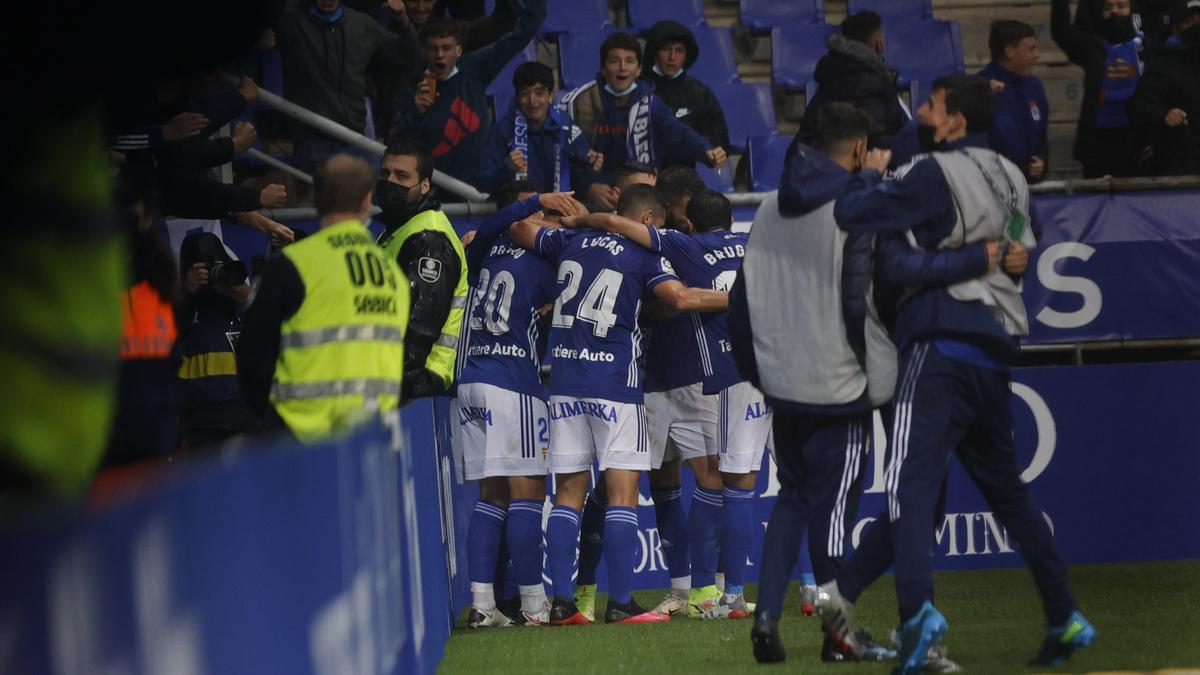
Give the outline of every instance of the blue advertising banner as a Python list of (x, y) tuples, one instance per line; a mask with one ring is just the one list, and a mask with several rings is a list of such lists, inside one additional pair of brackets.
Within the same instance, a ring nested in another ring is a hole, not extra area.
[(379, 425), (340, 440), (309, 447), (288, 446), (248, 448), (230, 465), (214, 460), (195, 462), (151, 495), (98, 514), (48, 514), (0, 532), (0, 673), (248, 674), (289, 673), (314, 675), (434, 673), (452, 624), (451, 584), (465, 584), (464, 568), (450, 553), (459, 549), (453, 517), (449, 459), (436, 444), (432, 403), (420, 400)]
[[(1200, 455), (1191, 450), (1200, 446), (1200, 419), (1195, 414), (1195, 401), (1200, 399), (1200, 362), (1019, 369), (1014, 378), (1012, 403), (1015, 420), (1015, 437), (1025, 474), (1069, 564), (1200, 558)], [(938, 569), (954, 570), (1021, 566), (1023, 561), (1003, 528), (955, 459), (951, 464), (946, 514), (937, 531), (934, 565)], [(665, 588), (670, 584), (648, 487), (643, 480), (639, 514), (641, 544), (635, 578), (637, 588)], [(864, 530), (886, 507), (883, 483), (886, 436), (877, 418), (870, 459), (866, 462), (863, 499), (850, 541), (856, 547)], [(759, 475), (756, 513), (761, 527), (755, 530), (749, 566), (750, 581), (756, 580), (763, 531), (778, 490), (769, 456)], [(694, 483), (685, 469), (682, 494), (688, 503)], [(604, 563), (600, 567), (600, 585), (606, 585)]]

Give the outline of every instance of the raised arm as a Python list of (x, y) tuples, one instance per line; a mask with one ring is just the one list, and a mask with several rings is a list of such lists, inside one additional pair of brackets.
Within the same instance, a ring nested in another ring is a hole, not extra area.
[(899, 179), (879, 182), (879, 173), (871, 169), (864, 169), (856, 179), (860, 185), (859, 189), (848, 190), (837, 199), (834, 214), (839, 228), (851, 232), (877, 233), (886, 232), (904, 232), (927, 222), (941, 222), (955, 217), (953, 200), (940, 167), (934, 159), (923, 159), (914, 164)]
[(656, 285), (653, 290), (654, 295), (677, 312), (719, 312), (728, 310), (728, 292), (688, 287), (679, 281), (671, 279)]
[(593, 213), (581, 216), (563, 218), (561, 222), (564, 227), (575, 229), (587, 228), (604, 231), (621, 235), (650, 250), (658, 250), (654, 244), (654, 234), (651, 227), (625, 217), (609, 213)]

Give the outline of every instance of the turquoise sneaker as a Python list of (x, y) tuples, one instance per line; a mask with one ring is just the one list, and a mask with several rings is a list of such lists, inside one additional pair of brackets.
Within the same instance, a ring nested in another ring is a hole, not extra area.
[(1095, 629), (1080, 612), (1074, 611), (1064, 626), (1048, 628), (1046, 637), (1037, 656), (1028, 663), (1032, 666), (1057, 666), (1063, 663), (1076, 651), (1091, 644), (1096, 639), (1097, 633)]
[(940, 643), (948, 629), (948, 625), (943, 615), (927, 600), (917, 615), (901, 625), (901, 647), (899, 655), (899, 665), (892, 671), (893, 675), (908, 675), (912, 673), (920, 673), (924, 670), (929, 649)]

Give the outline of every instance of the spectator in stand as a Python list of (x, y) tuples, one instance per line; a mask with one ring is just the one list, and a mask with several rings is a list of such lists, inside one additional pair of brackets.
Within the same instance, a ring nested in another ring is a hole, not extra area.
[[(699, 48), (693, 34), (679, 22), (664, 20), (653, 25), (646, 34), (643, 63), (654, 63), (645, 78), (653, 85), (655, 94), (675, 111), (676, 118), (705, 138), (712, 147), (724, 148), (730, 146), (726, 120), (719, 101), (708, 86), (687, 73), (699, 58)], [(694, 167), (695, 159), (665, 152), (661, 162), (662, 167), (681, 165)]]
[(527, 180), (548, 192), (586, 191), (593, 170), (601, 167), (603, 158), (589, 149), (581, 131), (567, 113), (552, 105), (555, 80), (553, 70), (541, 63), (529, 62), (518, 66), (512, 80), (516, 96), (509, 111), (502, 113), (490, 132), (476, 185), (485, 192), (493, 192), (500, 186), (515, 180)]
[(869, 140), (871, 147), (890, 148), (893, 137), (908, 121), (897, 94), (897, 71), (884, 63), (885, 41), (882, 18), (876, 12), (862, 11), (842, 21), (840, 34), (830, 34), (827, 44), (830, 50), (818, 63), (813, 77), (820, 87), (807, 106), (801, 124), (801, 130), (810, 131), (814, 128), (817, 111), (832, 101), (851, 103), (866, 113), (872, 121)]
[(1133, 176), (1135, 160), (1145, 145), (1127, 115), (1127, 103), (1136, 89), (1143, 70), (1142, 56), (1143, 36), (1137, 31), (1131, 0), (1105, 0), (1098, 32), (1084, 29), (1085, 21), (1072, 24), (1068, 0), (1051, 0), (1051, 36), (1070, 60), (1084, 69), (1084, 97), (1072, 155), (1083, 164), (1085, 179), (1106, 176)]
[(423, 77), (402, 87), (393, 104), (396, 111), (388, 136), (390, 144), (405, 138), (415, 138), (424, 150), (434, 157), (434, 168), (468, 183), (475, 182), (489, 129), (485, 89), (507, 63), (529, 43), (546, 16), (546, 0), (510, 0), (520, 5), (520, 16), (514, 29), (492, 44), (464, 56), (457, 24), (449, 19), (432, 19), (420, 31), (420, 42), (424, 50), (426, 69)]
[[(365, 100), (367, 69), (373, 64), (389, 69), (404, 71), (416, 68), (420, 61), (419, 49), (403, 19), (404, 7), (402, 0), (388, 0), (387, 5), (395, 15), (386, 29), (370, 16), (342, 5), (341, 0), (301, 0), (300, 4), (281, 18), (275, 31), (277, 47), (281, 56), (285, 91), (289, 100), (358, 133), (364, 133), (367, 116)], [(295, 122), (290, 125), (295, 154), (299, 166), (310, 173), (326, 159), (340, 152), (365, 155), (360, 149), (343, 145), (302, 123)]]
[(999, 20), (992, 23), (988, 42), (992, 60), (978, 75), (990, 79), (997, 96), (998, 105), (989, 139), (989, 146), (1020, 167), (1030, 183), (1040, 182), (1046, 176), (1048, 160), (1048, 130), (1049, 106), (1041, 80), (1032, 74), (1032, 68), (1039, 59), (1036, 32), (1032, 26), (1018, 21)]
[(1153, 149), (1149, 164), (1150, 173), (1157, 176), (1200, 174), (1200, 101), (1200, 0), (1179, 0), (1172, 14), (1172, 34), (1149, 64), (1129, 105), (1129, 113), (1135, 123), (1144, 126), (1150, 137)]
[(617, 195), (612, 189), (616, 181), (615, 169), (628, 161), (637, 161), (655, 168), (661, 165), (663, 157), (676, 156), (718, 167), (723, 166), (728, 156), (722, 147), (715, 147), (705, 138), (677, 119), (671, 108), (655, 95), (653, 85), (642, 78), (641, 47), (635, 36), (618, 32), (609, 36), (600, 48), (600, 72), (596, 79), (569, 93), (562, 102), (586, 136), (590, 147), (604, 156), (605, 164), (598, 178), (587, 190), (587, 202), (604, 211), (615, 211)]
[[(1144, 44), (1145, 58), (1149, 58), (1172, 34), (1170, 15), (1175, 0), (1131, 0), (1133, 21), (1136, 31), (1144, 34)], [(1106, 10), (1109, 0), (1080, 0), (1074, 19), (1074, 26), (1083, 32), (1095, 34), (1102, 34)]]

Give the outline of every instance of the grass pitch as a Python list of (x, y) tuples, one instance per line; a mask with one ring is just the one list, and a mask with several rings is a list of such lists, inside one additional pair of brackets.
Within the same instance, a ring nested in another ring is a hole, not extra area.
[[(818, 619), (805, 617), (799, 612), (799, 591), (795, 584), (789, 591), (781, 630), (788, 657), (786, 664), (759, 667), (753, 660), (749, 638), (750, 621), (671, 620), (668, 624), (471, 630), (465, 626), (465, 613), (448, 644), (440, 672), (449, 674), (612, 673), (729, 673), (784, 671), (814, 673), (888, 673), (893, 664), (824, 664), (818, 657), (822, 638)], [(1098, 641), (1055, 672), (1189, 670), (1200, 673), (1200, 561), (1079, 566), (1071, 568), (1071, 582), (1083, 612), (1098, 630)], [(1044, 630), (1041, 602), (1025, 569), (965, 572), (945, 572), (936, 574), (937, 604), (951, 626), (945, 641), (951, 657), (971, 673), (1029, 673), (1026, 662), (1038, 649)], [(898, 619), (891, 576), (881, 579), (861, 597), (856, 614), (859, 623), (884, 641)], [(634, 595), (643, 606), (654, 607), (665, 591), (640, 591)], [(598, 596), (596, 613), (601, 614), (607, 598)], [(751, 585), (746, 596), (753, 601), (757, 589)]]

